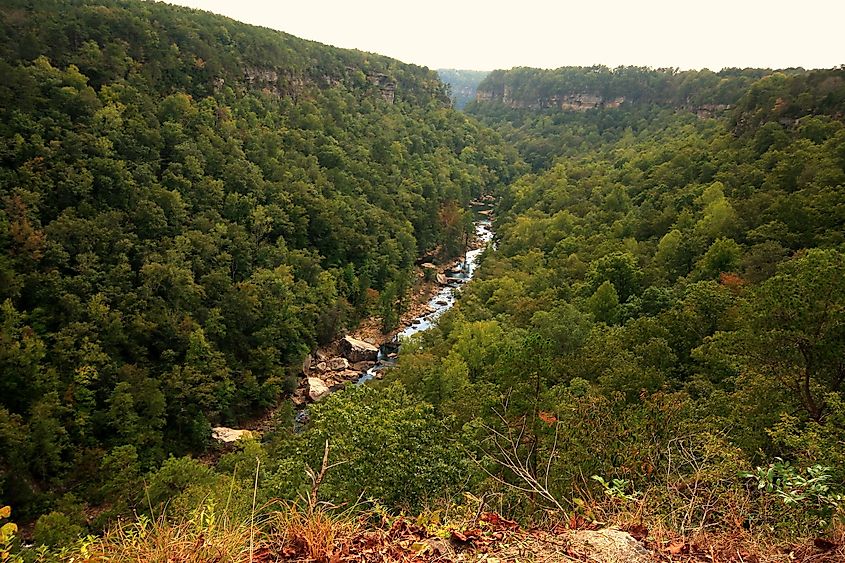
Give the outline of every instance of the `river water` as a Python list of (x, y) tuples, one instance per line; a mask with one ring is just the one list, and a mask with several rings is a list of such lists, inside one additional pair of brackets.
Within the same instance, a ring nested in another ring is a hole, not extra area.
[[(479, 244), (477, 249), (469, 250), (459, 265), (446, 273), (447, 285), (442, 287), (438, 291), (428, 302), (430, 312), (412, 320), (411, 324), (399, 333), (394, 341), (380, 347), (377, 364), (363, 373), (356, 382), (357, 386), (375, 378), (378, 372), (395, 365), (395, 359), (403, 340), (431, 328), (439, 317), (455, 304), (463, 285), (474, 276), (480, 255), (493, 239), (492, 225), (488, 215), (490, 206), (485, 204), (473, 205), (473, 210), (476, 219), (474, 223), (476, 235)], [(297, 411), (294, 424), (294, 432), (301, 432), (308, 420), (308, 408)]]
[[(397, 353), (402, 340), (424, 331), (430, 329), (441, 315), (455, 304), (463, 285), (469, 281), (474, 275), (479, 257), (493, 237), (493, 233), (490, 219), (486, 216), (478, 213), (479, 209), (475, 209), (478, 219), (474, 222), (477, 240), (481, 241), (478, 249), (468, 250), (463, 260), (456, 268), (446, 273), (447, 285), (443, 286), (428, 302), (429, 312), (412, 320), (411, 324), (399, 333), (393, 343), (384, 345), (380, 348), (378, 362), (358, 379), (357, 384), (362, 384), (373, 379), (379, 371), (395, 365), (395, 360), (388, 357), (393, 353)], [(481, 211), (487, 207), (480, 207)]]

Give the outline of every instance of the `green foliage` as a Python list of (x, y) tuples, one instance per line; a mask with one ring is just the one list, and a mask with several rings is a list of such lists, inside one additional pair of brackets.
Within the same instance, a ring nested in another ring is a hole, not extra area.
[(827, 411), (826, 399), (832, 392), (835, 403), (841, 391), (844, 374), (841, 359), (845, 349), (845, 291), (841, 282), (845, 273), (845, 255), (833, 250), (812, 249), (781, 264), (777, 274), (756, 288), (744, 305), (742, 326), (737, 331), (716, 335), (714, 345), (729, 355), (750, 378), (758, 378), (770, 385), (789, 390), (794, 405), (799, 406), (813, 420), (820, 421)]
[(490, 73), (478, 87), (479, 91), (491, 92), (494, 100), (502, 100), (506, 88), (509, 92), (509, 99), (518, 101), (535, 100), (553, 100), (555, 96), (562, 98), (568, 95), (599, 95), (608, 100), (620, 97), (629, 102), (686, 105), (694, 107), (706, 104), (730, 104), (735, 102), (754, 81), (772, 73), (764, 69), (724, 69), (717, 73), (708, 70), (680, 72), (674, 69), (653, 69), (645, 67), (621, 66), (613, 69), (600, 65), (589, 67), (562, 67), (552, 70), (521, 67), (507, 71), (499, 70)]
[(33, 534), (33, 539), (37, 545), (42, 545), (53, 548), (68, 545), (74, 542), (83, 533), (83, 528), (79, 525), (74, 523), (65, 513), (55, 511), (48, 514), (42, 515), (36, 522)]
[(11, 506), (2, 506), (0, 509), (0, 536), (0, 561), (12, 563), (17, 563), (20, 559), (12, 553), (18, 531), (17, 525), (12, 522), (1, 522), (11, 517)]
[[(490, 477), (481, 487), (499, 493), (511, 509), (533, 511), (541, 502), (587, 510), (584, 498), (605, 498), (604, 509), (616, 512), (636, 501), (638, 514), (649, 514), (682, 533), (744, 521), (759, 533), (801, 534), (831, 525), (842, 487), (843, 322), (843, 203), (845, 131), (838, 94), (840, 70), (774, 74), (770, 71), (679, 72), (598, 68), (546, 70), (520, 69), (493, 72), (478, 88), (493, 98), (467, 108), (512, 141), (536, 170), (504, 188), (496, 210), (497, 248), (488, 251), (475, 280), (464, 289), (458, 305), (441, 319), (438, 327), (404, 350), (394, 377), (442, 413), (457, 413), (455, 430), (475, 429), (477, 460)], [(750, 492), (738, 473), (780, 457), (803, 467), (778, 481), (792, 506)], [(569, 111), (575, 95), (596, 95), (605, 100), (589, 111)], [(777, 96), (789, 104), (806, 93), (802, 110), (787, 120)], [(737, 103), (733, 122), (722, 109), (704, 106)], [(809, 520), (800, 514), (812, 506), (821, 511)], [(584, 483), (583, 475), (601, 475), (603, 480)], [(625, 96), (618, 108), (607, 102)]]
[[(792, 122), (805, 116), (822, 114), (833, 115), (840, 111), (845, 103), (845, 87), (843, 83), (844, 70), (840, 67), (827, 70), (816, 70), (805, 73), (793, 73), (777, 72), (754, 83), (738, 101), (732, 115), (732, 121), (738, 131), (756, 131), (759, 138), (767, 138), (759, 133), (770, 124), (786, 121)], [(814, 117), (805, 122), (803, 134), (817, 140), (826, 136), (825, 120)], [(773, 128), (768, 128), (770, 141), (765, 144), (771, 146), (777, 136), (772, 134)]]
[[(332, 48), (185, 8), (150, 2), (11, 0), (0, 20), (0, 477), (0, 492), (45, 546), (69, 545), (90, 526), (140, 510), (188, 518), (206, 527), (224, 510), (246, 516), (254, 499), (311, 497), (339, 504), (370, 496), (391, 509), (418, 506), (469, 487), (502, 494), (502, 506), (531, 512), (540, 502), (578, 507), (597, 490), (615, 506), (640, 502), (682, 533), (718, 525), (748, 505), (749, 523), (770, 529), (828, 526), (842, 511), (845, 324), (845, 131), (841, 71), (730, 69), (714, 72), (598, 67), (494, 71), (478, 86), (492, 101), (469, 103), (468, 112), (489, 126), (449, 109), (448, 91), (431, 71), (376, 55)], [(481, 270), (437, 327), (405, 344), (398, 367), (383, 385), (350, 388), (310, 407), (310, 422), (299, 435), (276, 427), (266, 445), (248, 440), (221, 454), (216, 469), (187, 455), (208, 449), (211, 425), (251, 420), (293, 388), (303, 356), (371, 314), (379, 315), (387, 332), (399, 322), (416, 257), (438, 247), (448, 256), (463, 253), (473, 229), (467, 202), (488, 193), (499, 195), (495, 218), (497, 245), (485, 252)], [(83, 506), (69, 492), (109, 508), (100, 522), (85, 522)], [(319, 471), (327, 441), (330, 466), (318, 487), (306, 477)], [(6, 561), (15, 529), (4, 524), (0, 552)], [(760, 488), (754, 496), (737, 476), (743, 470)]]
[(608, 324), (615, 324), (619, 319), (620, 310), (619, 305), (619, 297), (617, 292), (613, 283), (609, 281), (604, 281), (596, 290), (589, 299), (587, 304), (590, 311), (596, 320)]
[(336, 502), (354, 502), (362, 496), (375, 498), (392, 507), (410, 506), (419, 507), (426, 501), (450, 492), (456, 493), (462, 490), (468, 474), (467, 462), (455, 438), (449, 435), (447, 424), (436, 416), (431, 406), (411, 396), (399, 385), (392, 385), (380, 390), (362, 386), (335, 393), (310, 409), (311, 422), (308, 431), (279, 446), (288, 455), (302, 460), (315, 471), (319, 471), (325, 442), (329, 440), (330, 454), (329, 463), (337, 465), (329, 469), (319, 491), (321, 499)]
[(816, 524), (821, 528), (828, 527), (834, 518), (840, 519), (844, 518), (843, 509), (845, 498), (840, 487), (832, 481), (831, 468), (820, 465), (809, 466), (802, 472), (787, 461), (777, 458), (777, 461), (765, 467), (757, 466), (755, 471), (742, 473), (742, 477), (755, 481), (758, 490), (777, 497), (788, 507), (809, 515), (817, 520)]
[(625, 492), (630, 490), (630, 481), (623, 479), (612, 479), (608, 482), (602, 476), (594, 475), (590, 477), (602, 486), (606, 495), (612, 498), (629, 501), (636, 501), (641, 494), (641, 493), (637, 491)]
[[(449, 108), (446, 90), (433, 71), (377, 55), (333, 48), (203, 12), (157, 2), (12, 0), (0, 20), (0, 294), (0, 494), (15, 504), (26, 521), (54, 508), (50, 491), (79, 486), (123, 513), (137, 503), (130, 493), (136, 476), (157, 468), (168, 456), (206, 450), (212, 424), (237, 425), (279, 402), (306, 354), (371, 314), (385, 313), (385, 324), (392, 327), (402, 309), (410, 269), (418, 255), (444, 244), (463, 251), (468, 220), (462, 209), (471, 199), (496, 190), (520, 171), (519, 157), (488, 129)], [(86, 461), (104, 455), (105, 487), (83, 476), (94, 469)], [(370, 310), (373, 289), (383, 294), (382, 311)], [(176, 489), (163, 487), (153, 495), (161, 502)]]
[(736, 242), (731, 239), (727, 239), (721, 238), (716, 240), (696, 264), (693, 273), (696, 278), (701, 279), (717, 279), (721, 273), (727, 273), (736, 272), (739, 268), (742, 255), (742, 249)]
[[(149, 475), (146, 480), (147, 485), (144, 493), (147, 503), (152, 506), (154, 510), (162, 510), (166, 504), (178, 496), (187, 495), (192, 501), (204, 497), (204, 489), (213, 484), (216, 478), (212, 470), (204, 464), (189, 457), (169, 457), (160, 468)], [(189, 501), (184, 505), (192, 505)]]

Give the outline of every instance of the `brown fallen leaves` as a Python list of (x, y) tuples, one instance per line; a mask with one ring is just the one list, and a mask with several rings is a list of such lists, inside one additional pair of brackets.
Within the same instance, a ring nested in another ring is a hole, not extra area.
[(762, 545), (757, 539), (731, 534), (709, 534), (693, 540), (680, 538), (676, 538), (660, 541), (647, 537), (638, 537), (637, 530), (627, 529), (633, 536), (652, 552), (655, 561), (694, 563), (771, 563), (791, 562), (836, 563), (845, 562), (845, 542), (819, 538), (801, 544), (789, 546)]
[(358, 529), (343, 537), (337, 536), (332, 544), (323, 544), (323, 552), (316, 553), (311, 542), (295, 537), (289, 538), (273, 555), (263, 549), (253, 558), (253, 562), (278, 561), (290, 561), (316, 563), (385, 563), (389, 562), (420, 563), (436, 562), (447, 563), (465, 560), (461, 552), (485, 553), (495, 550), (509, 535), (519, 530), (519, 524), (489, 511), (480, 515), (475, 527), (457, 530), (449, 530), (449, 540), (431, 534), (425, 529), (404, 518), (399, 518), (387, 529)]
[(789, 549), (763, 549), (750, 538), (716, 535), (692, 539), (650, 535), (650, 530), (641, 524), (629, 524), (616, 529), (603, 527), (599, 524), (574, 515), (551, 529), (523, 529), (517, 522), (509, 520), (494, 512), (485, 512), (467, 525), (440, 530), (436, 534), (406, 518), (394, 519), (389, 527), (375, 528), (365, 524), (347, 527), (343, 533), (336, 533), (331, 541), (318, 542), (316, 538), (299, 538), (288, 535), (281, 545), (263, 542), (253, 555), (250, 563), (267, 563), (281, 561), (305, 563), (452, 563), (530, 561), (541, 563), (555, 563), (587, 561), (603, 563), (613, 562), (758, 563), (803, 562), (824, 563), (845, 561), (845, 544), (841, 536), (831, 540), (820, 538)]

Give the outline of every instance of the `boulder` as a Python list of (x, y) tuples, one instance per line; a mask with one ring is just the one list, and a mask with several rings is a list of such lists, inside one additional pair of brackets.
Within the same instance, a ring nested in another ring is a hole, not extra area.
[(628, 533), (618, 529), (607, 528), (599, 530), (582, 530), (574, 532), (568, 539), (569, 549), (573, 554), (596, 563), (616, 563), (620, 562), (633, 563), (647, 563), (652, 561), (649, 551), (632, 536)]
[(234, 429), (226, 427), (212, 427), (212, 437), (213, 439), (223, 443), (231, 443), (243, 438), (250, 438), (254, 437), (254, 433), (252, 431), (240, 429)]
[(330, 369), (334, 371), (349, 369), (349, 361), (345, 358), (340, 357), (336, 357), (328, 360), (327, 364)]
[(441, 273), (436, 274), (436, 280), (438, 284), (442, 285), (446, 285), (448, 283), (445, 275)]
[(329, 370), (329, 367), (326, 361), (321, 361), (316, 364), (316, 369), (321, 372), (325, 372)]
[(322, 379), (315, 377), (307, 377), (308, 391), (308, 395), (311, 401), (317, 402), (318, 401), (330, 393), (329, 387), (324, 383)]
[(347, 383), (345, 382), (356, 381), (362, 376), (362, 372), (358, 370), (344, 370), (344, 371), (336, 373), (336, 377), (342, 382)]
[(356, 339), (347, 335), (341, 342), (343, 354), (349, 361), (355, 363), (365, 361), (376, 361), (378, 356), (378, 348), (375, 346), (364, 341)]

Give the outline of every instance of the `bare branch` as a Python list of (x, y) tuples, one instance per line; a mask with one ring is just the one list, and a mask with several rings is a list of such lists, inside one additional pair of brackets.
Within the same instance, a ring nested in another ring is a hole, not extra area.
[(321, 465), (320, 471), (316, 472), (310, 467), (306, 465), (306, 472), (312, 483), (312, 485), (308, 501), (309, 507), (313, 512), (318, 503), (318, 490), (323, 481), (328, 470), (332, 468), (346, 463), (345, 459), (331, 464), (328, 464), (330, 447), (328, 438), (325, 443), (324, 453)]

